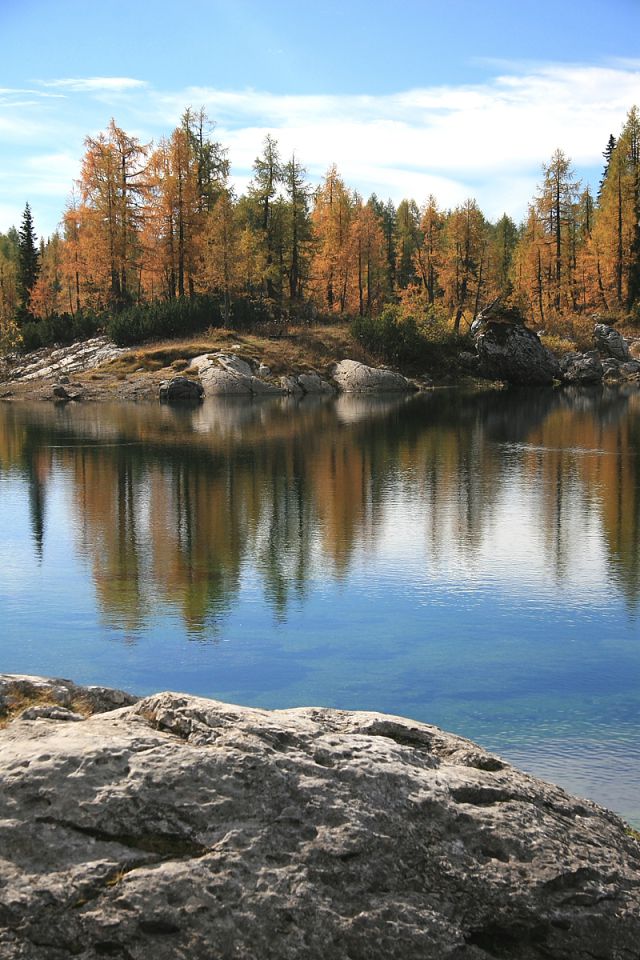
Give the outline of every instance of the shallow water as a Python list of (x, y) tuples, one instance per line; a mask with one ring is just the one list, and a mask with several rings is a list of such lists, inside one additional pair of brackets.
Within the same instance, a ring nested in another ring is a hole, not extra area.
[(312, 704), (387, 711), (429, 722), (470, 737), (522, 767), (611, 807), (640, 826), (640, 633), (637, 607), (640, 596), (640, 395), (598, 390), (468, 396), (448, 391), (411, 399), (247, 402), (210, 400), (196, 410), (144, 405), (5, 405), (0, 407), (0, 522), (3, 562), (0, 571), (0, 670), (63, 676), (143, 693), (170, 688), (268, 708)]

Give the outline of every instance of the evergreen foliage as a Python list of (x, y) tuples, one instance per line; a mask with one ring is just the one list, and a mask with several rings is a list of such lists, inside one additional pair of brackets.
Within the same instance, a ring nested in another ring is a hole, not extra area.
[(19, 311), (21, 319), (26, 319), (31, 316), (29, 303), (31, 294), (39, 275), (40, 269), (40, 258), (30, 205), (27, 201), (25, 206), (21, 225), (18, 235), (18, 289), (20, 301)]

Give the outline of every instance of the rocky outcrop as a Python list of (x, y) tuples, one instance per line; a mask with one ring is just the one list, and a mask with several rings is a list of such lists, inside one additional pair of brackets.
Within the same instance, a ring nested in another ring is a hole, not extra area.
[(353, 393), (407, 392), (415, 389), (412, 383), (402, 375), (386, 368), (374, 368), (350, 359), (346, 359), (337, 363), (332, 370), (332, 377), (340, 392)]
[(41, 379), (56, 379), (59, 384), (63, 382), (62, 376), (89, 370), (129, 352), (124, 348), (119, 348), (106, 337), (96, 337), (88, 340), (61, 347), (57, 346), (41, 348), (26, 355), (14, 355), (7, 359), (6, 368), (3, 372), (3, 379), (29, 382)]
[(599, 382), (603, 376), (603, 366), (597, 351), (591, 351), (584, 354), (577, 352), (564, 355), (559, 362), (561, 378), (564, 382), (578, 384)]
[(629, 361), (631, 358), (628, 345), (624, 337), (612, 327), (603, 323), (596, 323), (594, 327), (593, 337), (596, 348), (602, 357), (609, 357), (622, 363)]
[(184, 402), (197, 403), (203, 399), (204, 389), (200, 383), (187, 377), (177, 376), (168, 381), (161, 382), (159, 386), (159, 400), (167, 402)]
[[(548, 960), (587, 957), (603, 960), (637, 960), (640, 937), (640, 846), (613, 814), (518, 771), (468, 741), (423, 724), (383, 715), (310, 708), (268, 712), (172, 693), (158, 694), (85, 719), (56, 717), (54, 709), (89, 714), (91, 697), (66, 681), (51, 681), (51, 714), (32, 719), (18, 708), (0, 736), (0, 884), (0, 954), (4, 960), (91, 960), (101, 957), (207, 960), (211, 958), (419, 960)], [(48, 681), (17, 679), (36, 686), (39, 707), (46, 706)], [(3, 703), (15, 698), (15, 680), (4, 677), (0, 681)]]
[(640, 361), (636, 360), (630, 360), (625, 363), (610, 357), (602, 360), (603, 376), (603, 380), (607, 383), (613, 384), (624, 382), (632, 382), (640, 380)]
[(557, 362), (551, 353), (545, 348), (537, 334), (528, 328), (515, 308), (506, 308), (495, 302), (478, 314), (472, 325), (471, 330), (479, 360), (479, 374), (490, 379), (502, 380), (515, 385), (530, 385), (549, 384), (560, 377)]

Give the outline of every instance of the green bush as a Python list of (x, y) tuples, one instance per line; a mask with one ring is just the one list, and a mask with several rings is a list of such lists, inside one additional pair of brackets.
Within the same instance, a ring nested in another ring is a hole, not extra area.
[(106, 326), (106, 333), (118, 344), (124, 346), (159, 338), (170, 338), (187, 335), (211, 327), (222, 326), (222, 315), (219, 302), (210, 297), (200, 296), (190, 299), (184, 298), (168, 301), (155, 301), (150, 304), (143, 304), (130, 307), (110, 317)]
[(467, 346), (466, 338), (452, 333), (444, 317), (431, 310), (418, 321), (413, 315), (405, 316), (397, 305), (390, 304), (385, 306), (379, 316), (357, 317), (351, 321), (351, 333), (369, 352), (384, 362), (398, 365), (414, 372), (431, 371), (456, 373), (458, 365), (458, 353)]
[(20, 328), (20, 332), (22, 340), (21, 349), (26, 352), (55, 344), (60, 344), (64, 345), (94, 336), (101, 330), (103, 319), (100, 315), (89, 312), (80, 311), (75, 314), (55, 314), (46, 319), (25, 321)]

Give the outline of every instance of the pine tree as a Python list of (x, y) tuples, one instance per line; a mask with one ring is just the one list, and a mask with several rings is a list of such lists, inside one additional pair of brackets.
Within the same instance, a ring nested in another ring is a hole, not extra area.
[(616, 144), (616, 139), (613, 134), (610, 134), (606, 147), (602, 154), (605, 160), (605, 163), (601, 180), (600, 180), (597, 197), (599, 203), (603, 186), (606, 181), (612, 156), (614, 152)]
[(20, 304), (18, 313), (21, 320), (28, 319), (30, 315), (29, 302), (32, 291), (37, 281), (40, 269), (40, 259), (30, 206), (27, 201), (24, 211), (18, 239), (18, 285)]

